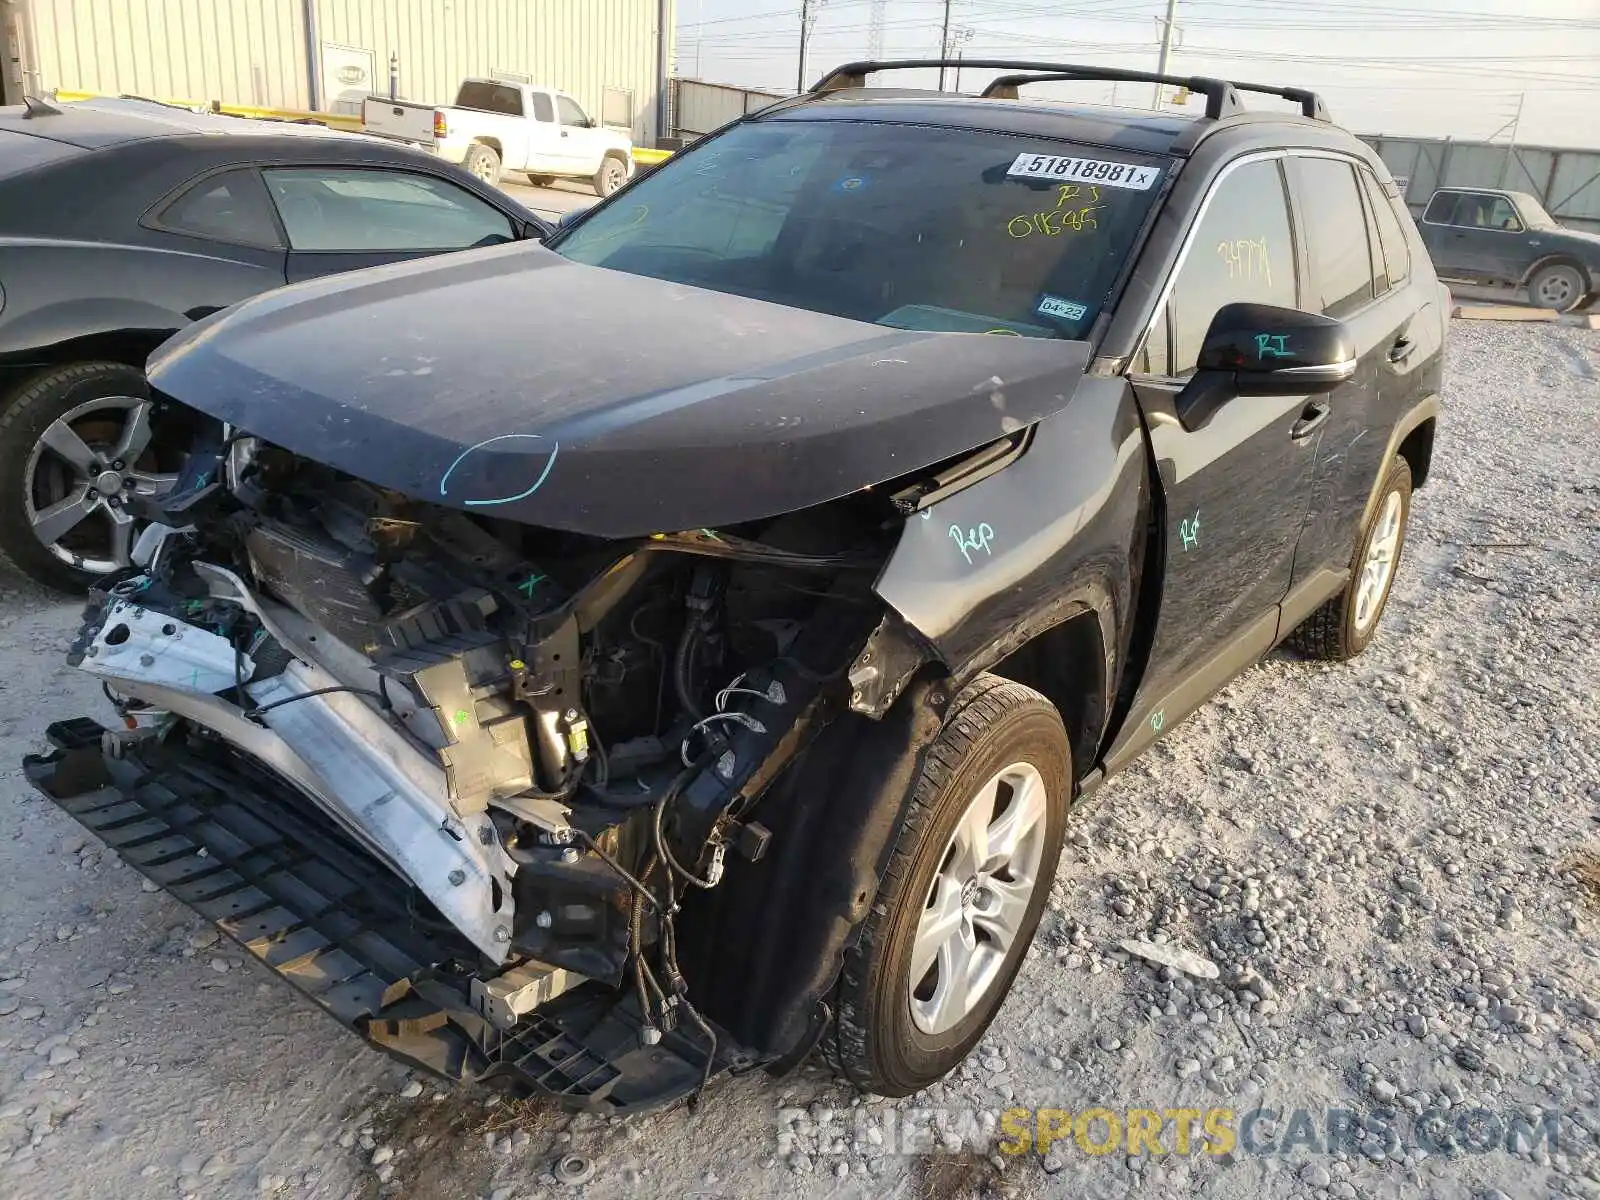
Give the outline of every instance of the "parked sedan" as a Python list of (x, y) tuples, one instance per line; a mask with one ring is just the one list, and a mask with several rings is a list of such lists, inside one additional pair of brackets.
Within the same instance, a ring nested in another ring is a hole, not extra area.
[(221, 308), (286, 283), (415, 257), (543, 235), (548, 230), (532, 213), (461, 169), (387, 142), (309, 125), (247, 121), (137, 100), (107, 100), (59, 105), (34, 100), (0, 110), (0, 547), (23, 572), (48, 585), (74, 590), (127, 565), (137, 529), (127, 501), (169, 487), (177, 465), (170, 438), (182, 432), (190, 413), (151, 402), (142, 370), (147, 355), (177, 330)]

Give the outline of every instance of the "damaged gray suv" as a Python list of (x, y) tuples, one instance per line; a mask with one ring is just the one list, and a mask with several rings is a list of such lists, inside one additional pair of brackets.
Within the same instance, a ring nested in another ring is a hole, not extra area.
[[(1157, 78), (1060, 64), (966, 62), (1004, 71), (979, 97), (867, 88), (861, 63), (694, 146), (547, 239), (311, 282), (250, 300), (170, 340), (148, 364), (155, 399), (203, 414), (175, 490), (148, 505), (132, 569), (94, 594), (71, 657), (105, 683), (119, 720), (57, 722), (29, 778), (129, 862), (377, 1047), (449, 1080), (500, 1078), (572, 1105), (623, 1113), (691, 1096), (722, 1071), (788, 1069), (818, 1049), (859, 1088), (905, 1095), (954, 1069), (993, 1019), (1041, 921), (1072, 806), (1280, 641), (1327, 660), (1355, 656), (1374, 638), (1433, 449), (1447, 300), (1384, 166), (1303, 91), (1171, 78), (1207, 99), (1204, 117), (1020, 101), (1017, 89), (1038, 80)], [(1287, 98), (1298, 113), (1245, 112), (1241, 89)]]

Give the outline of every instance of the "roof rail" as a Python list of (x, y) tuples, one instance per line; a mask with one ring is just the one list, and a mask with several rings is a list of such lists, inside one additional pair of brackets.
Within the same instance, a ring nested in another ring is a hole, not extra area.
[(1065, 63), (994, 59), (935, 59), (924, 59), (850, 62), (831, 71), (810, 88), (811, 96), (865, 86), (867, 74), (883, 71), (949, 67), (996, 69), (1015, 72), (996, 79), (980, 94), (986, 98), (1017, 99), (1017, 87), (1023, 83), (1082, 80), (1161, 83), (1184, 88), (1207, 97), (1206, 116), (1216, 120), (1245, 110), (1238, 94), (1239, 90), (1275, 95), (1299, 103), (1304, 116), (1323, 121), (1332, 119), (1318, 94), (1307, 90), (1240, 83), (1204, 76), (1179, 76), (1133, 70)]

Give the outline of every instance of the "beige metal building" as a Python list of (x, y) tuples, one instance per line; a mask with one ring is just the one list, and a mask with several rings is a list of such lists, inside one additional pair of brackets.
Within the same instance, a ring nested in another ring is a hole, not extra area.
[(497, 75), (550, 85), (569, 93), (609, 125), (631, 130), (637, 144), (653, 145), (665, 105), (664, 72), (670, 62), (675, 0), (0, 0), (0, 94), (15, 103), (23, 92), (81, 91), (358, 115), (363, 96), (395, 90), (403, 98), (429, 103), (448, 103), (463, 77)]

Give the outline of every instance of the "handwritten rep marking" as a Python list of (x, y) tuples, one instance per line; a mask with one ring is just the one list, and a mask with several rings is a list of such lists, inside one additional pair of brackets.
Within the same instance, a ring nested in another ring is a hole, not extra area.
[[(534, 494), (546, 481), (556, 461), (560, 446), (558, 441), (549, 440), (549, 455), (542, 470), (532, 484), (518, 494), (495, 498), (466, 499), (461, 502), (467, 506), (493, 506), (516, 502)], [(445, 471), (440, 481), (440, 496), (448, 496), (448, 483), (455, 470), (473, 453), (496, 443), (512, 440), (546, 441), (541, 434), (513, 433), (500, 435), (486, 439), (464, 450)]]
[(1179, 526), (1179, 534), (1186, 552), (1198, 544), (1200, 524), (1200, 515), (1197, 509), (1192, 518), (1181, 520)]
[(986, 523), (981, 523), (964, 533), (959, 525), (953, 524), (948, 529), (949, 536), (954, 540), (967, 563), (972, 564), (972, 553), (979, 552), (992, 556), (991, 544), (995, 531)]

